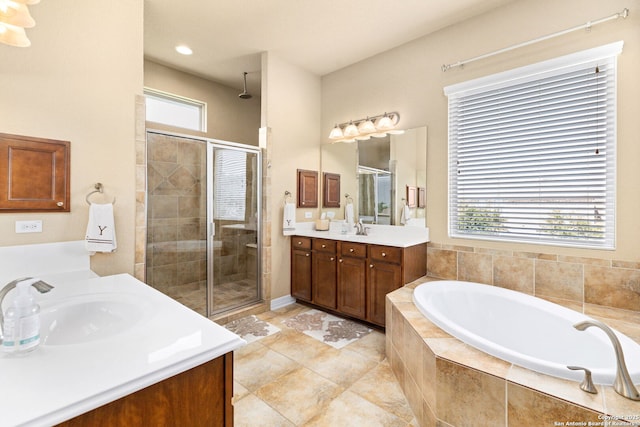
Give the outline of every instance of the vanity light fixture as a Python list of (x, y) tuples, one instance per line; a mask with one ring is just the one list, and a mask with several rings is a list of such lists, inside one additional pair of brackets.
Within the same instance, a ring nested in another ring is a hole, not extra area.
[(26, 35), (25, 28), (31, 28), (35, 26), (35, 21), (30, 14), (27, 5), (37, 4), (41, 0), (0, 0), (0, 43), (18, 47), (27, 47), (32, 44)]
[(329, 138), (332, 143), (339, 142), (351, 143), (357, 140), (366, 140), (372, 137), (383, 137), (389, 134), (394, 134), (403, 133), (404, 131), (395, 128), (399, 122), (400, 116), (398, 112), (384, 113), (384, 114), (351, 121), (335, 125), (329, 134)]

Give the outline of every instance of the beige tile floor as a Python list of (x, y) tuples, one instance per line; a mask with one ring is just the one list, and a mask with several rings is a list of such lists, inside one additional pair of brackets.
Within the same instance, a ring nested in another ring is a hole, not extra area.
[(283, 321), (310, 308), (295, 304), (278, 310), (261, 314), (256, 317), (280, 328), (279, 332), (253, 342), (235, 352), (234, 371), (234, 392), (235, 426), (266, 426), (270, 427), (283, 426), (367, 426), (414, 426), (418, 425), (385, 356), (385, 335), (380, 331), (376, 330), (339, 350), (286, 326)]

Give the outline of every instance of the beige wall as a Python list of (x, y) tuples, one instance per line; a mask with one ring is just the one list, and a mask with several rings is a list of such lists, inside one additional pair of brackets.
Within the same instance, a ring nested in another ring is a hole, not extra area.
[[(319, 125), (321, 84), (320, 78), (300, 68), (285, 62), (273, 54), (264, 54), (263, 59), (262, 93), (263, 103), (262, 127), (270, 129), (267, 145), (268, 178), (265, 184), (267, 195), (268, 208), (272, 220), (270, 229), (272, 250), (270, 264), (265, 267), (271, 270), (271, 298), (277, 298), (290, 294), (290, 270), (289, 237), (282, 236), (282, 216), (285, 191), (290, 191), (295, 199), (297, 195), (296, 184), (296, 169), (319, 170), (320, 160), (320, 129)], [(305, 211), (313, 211), (314, 218), (318, 218), (317, 210), (297, 209), (297, 220), (303, 220)]]
[[(71, 213), (15, 214), (0, 214), (0, 246), (84, 239), (88, 215), (85, 196), (97, 181), (103, 183), (107, 197), (116, 197), (115, 214), (118, 248), (116, 254), (97, 254), (92, 259), (92, 268), (100, 274), (133, 272), (134, 257), (135, 163), (135, 96), (142, 93), (143, 17), (143, 3), (124, 0), (116, 0), (105, 2), (90, 2), (78, 0), (43, 1), (29, 8), (37, 23), (35, 28), (27, 30), (33, 46), (26, 48), (18, 48), (0, 44), (0, 132), (71, 141)], [(43, 220), (43, 233), (16, 234), (14, 230), (15, 220)], [(117, 17), (117, 31), (112, 20), (104, 17)]]
[[(639, 260), (640, 222), (637, 215), (640, 210), (640, 182), (637, 163), (640, 158), (640, 94), (638, 80), (640, 73), (640, 1), (602, 0), (520, 0), (494, 11), (450, 27), (323, 77), (321, 135), (327, 135), (335, 123), (384, 111), (398, 111), (402, 117), (401, 128), (411, 128), (427, 125), (429, 129), (427, 180), (428, 202), (426, 215), (432, 241), (441, 244), (480, 246), (491, 248), (542, 252), (541, 246), (490, 242), (470, 242), (466, 240), (449, 238), (447, 231), (447, 99), (443, 93), (445, 86), (624, 39), (625, 45), (618, 62), (618, 142), (617, 249), (613, 251), (584, 250), (545, 246), (543, 252), (629, 261)], [(622, 11), (626, 7), (631, 9), (630, 17), (592, 27), (590, 32), (580, 31), (479, 61), (459, 69), (442, 72), (440, 66), (555, 32)]]
[(185, 133), (215, 139), (240, 143), (257, 146), (261, 113), (260, 108), (260, 97), (255, 96), (247, 100), (238, 98), (239, 91), (233, 88), (158, 64), (149, 60), (144, 60), (144, 86), (150, 88), (193, 99), (207, 103), (207, 133), (195, 132), (178, 128), (172, 128), (153, 123), (148, 124), (149, 128), (160, 129), (167, 129), (179, 133)]

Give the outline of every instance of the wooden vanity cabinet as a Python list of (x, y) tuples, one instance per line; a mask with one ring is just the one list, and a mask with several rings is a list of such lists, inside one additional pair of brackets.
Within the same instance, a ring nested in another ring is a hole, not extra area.
[(369, 262), (367, 272), (367, 277), (368, 291), (366, 320), (372, 323), (385, 326), (385, 298), (387, 294), (399, 288), (403, 285), (402, 269), (402, 262), (403, 250), (400, 248), (384, 246), (372, 245), (369, 248)]
[(291, 290), (292, 296), (301, 300), (308, 302), (312, 302), (312, 273), (311, 240), (310, 238), (294, 236), (291, 240)]
[(312, 239), (312, 293), (313, 297), (312, 302), (320, 306), (331, 309), (336, 309), (337, 305), (337, 257), (336, 250), (337, 242), (333, 240), (323, 239)]
[(404, 248), (325, 239), (293, 236), (292, 243), (291, 291), (295, 298), (351, 317), (367, 321), (380, 326), (385, 326), (385, 300), (386, 294), (426, 274), (426, 243)]
[(233, 388), (233, 353), (231, 352), (210, 361), (97, 408), (57, 425), (57, 427), (112, 426), (142, 427), (151, 426), (172, 426), (233, 427), (233, 408), (232, 404)]
[(341, 247), (338, 265), (338, 277), (337, 284), (338, 302), (337, 309), (342, 313), (361, 319), (366, 319), (366, 282), (367, 262), (366, 258), (367, 250), (367, 245), (363, 244), (346, 242), (341, 242)]

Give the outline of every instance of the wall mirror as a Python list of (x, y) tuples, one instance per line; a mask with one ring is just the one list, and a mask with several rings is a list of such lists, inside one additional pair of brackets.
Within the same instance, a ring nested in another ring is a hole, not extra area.
[[(426, 193), (427, 137), (427, 127), (412, 128), (401, 134), (348, 143), (325, 144), (322, 148), (322, 172), (341, 174), (342, 207), (336, 210), (336, 218), (344, 218), (344, 207), (347, 195), (353, 199), (355, 217), (361, 219), (366, 223), (397, 225), (426, 226), (426, 203), (424, 202)], [(416, 188), (423, 201), (405, 210), (407, 186)]]

